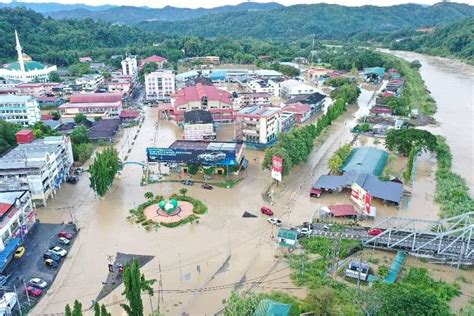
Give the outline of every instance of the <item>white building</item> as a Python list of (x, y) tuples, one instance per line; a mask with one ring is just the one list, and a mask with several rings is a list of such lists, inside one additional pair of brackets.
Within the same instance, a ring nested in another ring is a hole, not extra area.
[(30, 82), (36, 80), (40, 81), (45, 82), (49, 80), (49, 73), (57, 71), (57, 67), (55, 66), (48, 67), (36, 61), (32, 61), (30, 57), (24, 54), (21, 47), (16, 29), (15, 31), (16, 49), (18, 57), (18, 61), (6, 65), (5, 68), (0, 68), (0, 77), (1, 77), (7, 80), (11, 80), (23, 82)]
[(123, 75), (127, 75), (131, 76), (136, 80), (138, 76), (138, 66), (137, 59), (134, 57), (126, 57), (125, 59), (121, 61)]
[(247, 83), (247, 87), (251, 92), (256, 93), (266, 93), (276, 97), (280, 96), (280, 84), (272, 80), (260, 79), (254, 79), (256, 80), (252, 80)]
[(2, 157), (0, 159), (0, 190), (8, 191), (19, 190), (28, 190), (31, 192), (33, 201), (38, 204), (45, 205), (48, 198), (55, 194), (56, 190), (59, 189), (64, 179), (66, 178), (73, 163), (73, 158), (70, 138), (63, 136), (52, 136), (35, 140), (29, 143), (20, 144)]
[(175, 76), (172, 70), (160, 70), (147, 74), (145, 77), (145, 88), (146, 100), (151, 101), (169, 101), (172, 94), (174, 94), (176, 90), (175, 81)]
[(96, 92), (103, 83), (104, 85), (104, 77), (100, 74), (86, 74), (81, 77), (76, 79), (75, 81), (76, 85), (81, 86), (81, 89), (86, 92)]
[(291, 80), (287, 80), (281, 83), (280, 86), (280, 93), (281, 97), (288, 99), (300, 95), (307, 95), (312, 94), (318, 91), (318, 89), (317, 88), (300, 81), (292, 79)]
[(0, 119), (8, 122), (13, 123), (19, 124), (25, 126), (32, 125), (39, 121), (41, 117), (39, 106), (37, 101), (34, 97), (30, 96), (4, 95), (0, 95)]
[[(35, 222), (36, 216), (34, 211), (30, 192), (25, 190), (18, 191), (0, 191), (0, 252), (4, 250), (9, 243), (13, 239), (19, 238), (21, 240), (33, 225)], [(0, 270), (2, 264), (0, 262)]]
[(264, 148), (270, 146), (276, 141), (276, 137), (280, 130), (280, 108), (270, 107), (252, 106), (254, 107), (247, 107), (242, 109), (236, 113), (236, 138), (238, 141), (242, 141), (248, 146), (254, 146), (258, 148)]

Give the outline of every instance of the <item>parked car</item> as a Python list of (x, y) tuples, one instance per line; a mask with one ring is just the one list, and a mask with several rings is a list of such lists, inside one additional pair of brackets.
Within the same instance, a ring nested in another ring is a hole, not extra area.
[(0, 286), (4, 286), (8, 280), (10, 276), (10, 274), (0, 274)]
[(44, 262), (47, 267), (53, 268), (57, 268), (59, 266), (58, 262), (52, 259), (46, 259)]
[(298, 230), (298, 234), (304, 236), (310, 236), (312, 232), (312, 230), (308, 228), (302, 227), (304, 228), (302, 228)]
[(47, 287), (48, 285), (49, 284), (45, 281), (39, 278), (33, 278), (29, 280), (28, 284), (36, 288), (43, 289)]
[(273, 213), (271, 209), (265, 206), (262, 206), (260, 210), (262, 214), (264, 214), (269, 216), (273, 216), (274, 213)]
[(213, 188), (213, 186), (208, 183), (203, 183), (201, 187), (204, 189), (208, 190), (212, 190)]
[(70, 243), (70, 239), (68, 239), (64, 237), (59, 237), (58, 240), (59, 243), (65, 245), (69, 245)]
[(73, 235), (71, 233), (64, 231), (62, 231), (58, 233), (58, 237), (63, 237), (68, 239), (72, 239)]
[(42, 290), (38, 288), (32, 286), (28, 286), (25, 290), (26, 291), (24, 292), (33, 297), (38, 297), (42, 294)]
[(191, 180), (187, 179), (188, 180), (183, 180), (180, 182), (184, 185), (188, 185), (191, 186), (195, 183)]
[(50, 252), (51, 250), (51, 252), (56, 254), (62, 257), (65, 257), (67, 255), (67, 251), (64, 249), (58, 246), (56, 246), (49, 249)]
[(18, 258), (17, 259), (22, 257), (25, 253), (26, 252), (26, 248), (21, 246), (22, 247), (18, 247), (15, 252), (14, 257), (14, 258)]
[(75, 184), (77, 183), (79, 178), (76, 176), (69, 176), (66, 178), (66, 182), (71, 184)]
[(383, 231), (382, 229), (377, 228), (373, 228), (368, 230), (368, 235), (371, 236), (376, 236), (380, 235)]
[(58, 262), (61, 260), (61, 256), (55, 253), (50, 250), (48, 250), (43, 254), (43, 258), (46, 259), (51, 259)]
[(273, 218), (268, 218), (268, 221), (272, 224), (277, 226), (281, 226), (282, 222), (282, 221), (277, 218), (271, 217)]

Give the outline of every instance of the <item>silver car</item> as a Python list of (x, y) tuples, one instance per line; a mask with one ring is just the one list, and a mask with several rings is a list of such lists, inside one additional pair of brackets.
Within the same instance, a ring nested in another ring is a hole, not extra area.
[(52, 253), (53, 253), (59, 256), (64, 257), (67, 255), (67, 251), (64, 249), (58, 246), (56, 246), (49, 249)]
[(38, 288), (43, 289), (47, 287), (48, 285), (49, 284), (45, 281), (39, 278), (31, 278), (28, 283), (32, 286)]

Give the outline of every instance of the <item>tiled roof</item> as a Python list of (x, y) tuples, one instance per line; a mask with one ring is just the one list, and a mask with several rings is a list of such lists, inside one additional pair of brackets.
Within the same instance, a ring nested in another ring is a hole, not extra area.
[(229, 92), (221, 90), (213, 86), (202, 85), (201, 83), (196, 84), (198, 85), (186, 87), (177, 91), (173, 96), (175, 100), (175, 105), (178, 106), (185, 104), (192, 101), (200, 101), (203, 97), (207, 97), (208, 101), (219, 101), (223, 103), (231, 104), (231, 95)]
[(297, 103), (289, 104), (284, 107), (283, 107), (282, 111), (295, 113), (302, 114), (309, 112), (311, 109), (309, 104), (299, 102)]
[(120, 118), (136, 118), (140, 115), (140, 111), (136, 110), (123, 110), (120, 114)]
[(122, 101), (122, 97), (121, 93), (88, 93), (84, 94), (76, 94), (71, 96), (70, 99), (70, 103), (100, 103), (115, 102)]
[(163, 62), (168, 60), (166, 58), (161, 56), (154, 55), (152, 56), (151, 56), (142, 60), (141, 63), (142, 65), (147, 63), (156, 62)]

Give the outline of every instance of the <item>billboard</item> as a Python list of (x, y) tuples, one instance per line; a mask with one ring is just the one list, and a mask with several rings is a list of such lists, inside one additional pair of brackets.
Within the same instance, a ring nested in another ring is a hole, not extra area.
[(271, 174), (272, 178), (273, 178), (281, 182), (282, 180), (283, 160), (282, 158), (277, 156), (273, 156), (272, 159), (272, 165)]
[(366, 191), (366, 190), (356, 183), (353, 183), (351, 187), (352, 191), (351, 192), (351, 199), (361, 208), (364, 213), (365, 214), (369, 216), (375, 216), (375, 208), (371, 206), (371, 197), (370, 193)]
[(148, 162), (157, 162), (180, 163), (192, 163), (201, 165), (216, 166), (235, 166), (239, 163), (236, 159), (236, 155), (235, 151), (223, 150), (211, 150), (191, 149), (169, 148), (159, 148), (149, 147), (147, 150), (147, 156)]

